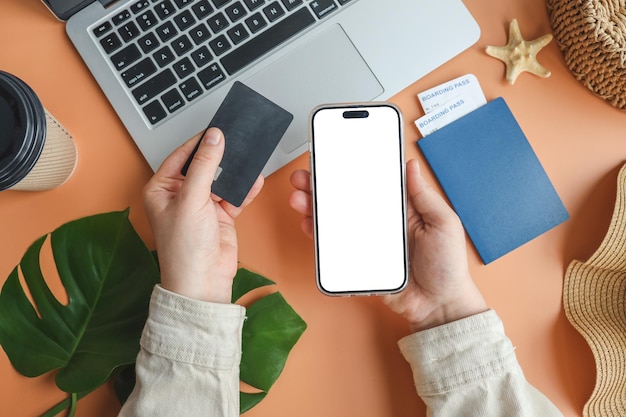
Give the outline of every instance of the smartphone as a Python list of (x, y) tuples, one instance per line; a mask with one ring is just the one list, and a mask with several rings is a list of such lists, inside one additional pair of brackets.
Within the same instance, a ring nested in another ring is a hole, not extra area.
[(409, 269), (407, 245), (407, 228), (403, 126), (401, 112), (393, 104), (372, 102), (351, 104), (318, 106), (310, 114), (310, 154), (317, 286), (323, 294), (340, 296), (355, 295), (378, 295), (399, 292), (407, 286)]

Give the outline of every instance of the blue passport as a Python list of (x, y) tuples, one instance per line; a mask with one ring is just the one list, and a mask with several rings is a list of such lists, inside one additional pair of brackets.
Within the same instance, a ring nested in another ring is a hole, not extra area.
[(464, 226), (483, 263), (488, 264), (556, 226), (568, 219), (569, 215), (539, 160), (503, 98), (498, 98), (418, 141), (418, 145)]

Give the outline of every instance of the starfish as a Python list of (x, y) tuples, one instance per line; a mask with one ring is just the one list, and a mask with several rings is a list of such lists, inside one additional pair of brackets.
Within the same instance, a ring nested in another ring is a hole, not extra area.
[(509, 40), (507, 45), (498, 47), (494, 46), (486, 46), (486, 53), (491, 56), (501, 60), (506, 64), (506, 78), (509, 83), (513, 85), (520, 73), (525, 71), (544, 78), (551, 76), (551, 72), (545, 68), (537, 61), (536, 57), (537, 53), (551, 41), (553, 37), (552, 34), (548, 34), (532, 41), (526, 41), (522, 37), (517, 20), (513, 19), (510, 25), (509, 32)]

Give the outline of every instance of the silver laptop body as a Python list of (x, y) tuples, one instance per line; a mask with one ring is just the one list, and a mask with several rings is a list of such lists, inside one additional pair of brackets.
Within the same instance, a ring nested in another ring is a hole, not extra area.
[[(66, 27), (67, 33), (152, 169), (156, 170), (167, 155), (183, 142), (205, 128), (235, 80), (239, 80), (293, 114), (294, 120), (263, 171), (266, 177), (307, 150), (307, 120), (310, 110), (321, 103), (385, 100), (475, 43), (480, 35), (479, 27), (461, 0), (226, 0), (222, 9), (218, 9), (219, 0), (121, 0), (106, 8), (97, 0), (69, 18)], [(295, 36), (274, 43), (292, 32), (296, 32)], [(241, 46), (246, 53), (235, 52)]]

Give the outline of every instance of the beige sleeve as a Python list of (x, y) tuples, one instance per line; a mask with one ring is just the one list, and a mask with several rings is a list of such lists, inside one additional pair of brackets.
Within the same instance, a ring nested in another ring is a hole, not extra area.
[(494, 311), (490, 311), (408, 336), (399, 341), (399, 347), (412, 368), (417, 392), (427, 406), (429, 416), (438, 417), (481, 416), (505, 416), (509, 417), (536, 416), (549, 417), (562, 415), (559, 411), (546, 397), (527, 382), (518, 362), (511, 342), (505, 334), (501, 320)]
[(239, 370), (241, 355), (241, 341), (243, 322), (245, 318), (245, 308), (237, 305), (208, 303), (190, 299), (173, 293), (156, 286), (151, 297), (149, 317), (143, 331), (140, 351), (136, 362), (137, 384), (121, 411), (120, 417), (200, 416), (239, 417)]

